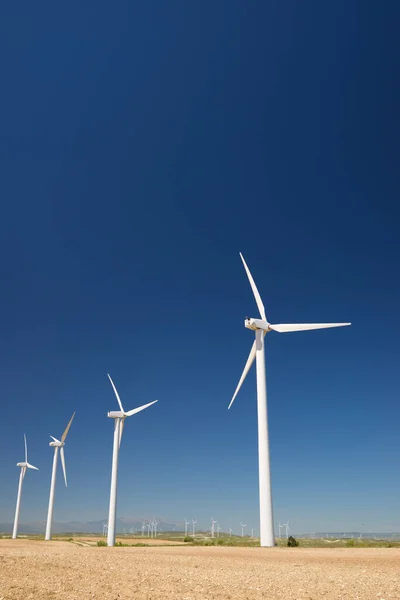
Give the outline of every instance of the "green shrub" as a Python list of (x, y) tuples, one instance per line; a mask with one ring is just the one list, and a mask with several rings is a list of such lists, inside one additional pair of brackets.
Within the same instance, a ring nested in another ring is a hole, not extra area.
[(355, 545), (355, 541), (354, 539), (350, 539), (346, 541), (346, 547), (354, 547)]
[(292, 536), (289, 536), (287, 543), (287, 546), (290, 547), (295, 547), (299, 546), (299, 542)]
[(97, 542), (97, 546), (102, 547), (108, 546), (107, 545), (107, 543), (103, 540), (101, 540)]
[(194, 540), (195, 539), (191, 536), (185, 536), (183, 541), (186, 542), (193, 542)]
[(225, 540), (222, 538), (218, 538), (217, 541), (217, 545), (223, 545), (225, 544)]

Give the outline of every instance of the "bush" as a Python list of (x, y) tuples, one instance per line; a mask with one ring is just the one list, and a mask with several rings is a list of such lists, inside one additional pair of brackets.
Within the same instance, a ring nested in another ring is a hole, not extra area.
[(97, 546), (102, 547), (108, 546), (107, 545), (107, 543), (103, 540), (101, 540), (97, 542)]
[(223, 545), (225, 544), (225, 540), (222, 538), (218, 538), (217, 541), (217, 545)]
[(350, 539), (346, 541), (346, 547), (354, 547), (355, 545), (355, 541), (354, 539)]
[(295, 547), (299, 546), (299, 542), (292, 536), (289, 536), (287, 543), (287, 546), (290, 547)]
[(183, 541), (186, 542), (193, 542), (194, 540), (195, 539), (191, 536), (185, 536)]

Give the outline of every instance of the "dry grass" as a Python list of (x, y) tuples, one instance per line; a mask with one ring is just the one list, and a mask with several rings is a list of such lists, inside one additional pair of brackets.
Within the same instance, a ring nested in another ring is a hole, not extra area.
[(82, 546), (66, 542), (41, 542), (25, 540), (0, 540), (0, 600), (169, 600), (202, 600), (206, 599), (225, 600), (261, 600), (290, 599), (313, 600), (330, 599), (387, 600), (400, 599), (400, 550), (396, 548), (380, 549), (322, 549), (190, 547), (105, 548)]

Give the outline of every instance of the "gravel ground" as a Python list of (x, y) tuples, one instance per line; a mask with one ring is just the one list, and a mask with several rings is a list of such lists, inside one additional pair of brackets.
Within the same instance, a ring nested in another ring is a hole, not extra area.
[(277, 548), (271, 549), (249, 548), (193, 547), (108, 548), (80, 546), (66, 542), (39, 542), (23, 540), (0, 540), (0, 600), (129, 600), (200, 600), (207, 599), (230, 600), (273, 600), (277, 599), (336, 600), (340, 599), (377, 600), (400, 599), (400, 549), (327, 549)]

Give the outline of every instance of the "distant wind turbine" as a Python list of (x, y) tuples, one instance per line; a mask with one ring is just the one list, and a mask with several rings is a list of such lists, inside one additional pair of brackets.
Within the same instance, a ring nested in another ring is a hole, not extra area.
[(240, 524), (242, 528), (242, 537), (244, 537), (244, 528), (248, 525), (244, 524), (240, 523)]
[(27, 469), (39, 470), (38, 468), (32, 465), (28, 462), (27, 443), (25, 434), (24, 433), (25, 456), (25, 461), (17, 463), (17, 466), (21, 468), (18, 487), (17, 500), (16, 506), (14, 524), (13, 529), (12, 540), (17, 538), (19, 519), (20, 506), (22, 490), (23, 482)]
[(185, 537), (187, 537), (187, 530), (189, 523), (189, 522), (185, 517), (184, 521), (185, 529)]
[(151, 402), (126, 412), (124, 410), (119, 396), (115, 386), (109, 374), (108, 376), (119, 405), (120, 411), (112, 411), (108, 412), (108, 417), (114, 419), (114, 432), (113, 451), (112, 466), (111, 481), (110, 496), (107, 543), (108, 546), (115, 546), (116, 509), (117, 485), (118, 465), (118, 458), (124, 425), (125, 418), (133, 415), (145, 409), (154, 404), (157, 400)]
[(255, 339), (241, 377), (228, 408), (230, 408), (238, 393), (255, 359), (256, 359), (257, 383), (258, 429), (259, 477), (260, 524), (260, 545), (270, 547), (275, 546), (270, 466), (267, 409), (267, 398), (264, 341), (264, 337), (268, 332), (273, 331), (281, 333), (319, 329), (350, 325), (350, 323), (288, 324), (281, 324), (273, 325), (268, 322), (262, 300), (249, 269), (241, 253), (239, 253), (248, 278), (262, 319), (245, 318), (245, 327), (255, 332)]
[(195, 535), (195, 525), (197, 522), (197, 520), (192, 519), (192, 534), (194, 538)]
[(54, 453), (50, 491), (49, 502), (45, 538), (47, 541), (51, 539), (51, 533), (53, 514), (56, 477), (58, 458), (59, 453), (61, 461), (64, 477), (65, 486), (67, 487), (66, 467), (65, 462), (64, 449), (66, 438), (75, 415), (75, 412), (74, 412), (60, 440), (50, 436), (54, 442), (49, 442), (49, 446), (54, 447)]

